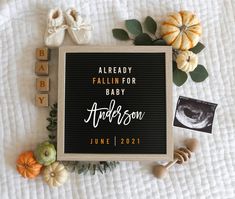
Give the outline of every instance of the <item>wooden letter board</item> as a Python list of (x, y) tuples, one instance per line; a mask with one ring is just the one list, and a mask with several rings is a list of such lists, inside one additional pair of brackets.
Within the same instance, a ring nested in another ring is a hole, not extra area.
[(158, 160), (167, 159), (169, 160), (173, 158), (172, 113), (172, 49), (168, 46), (124, 46), (120, 47), (76, 46), (68, 46), (59, 48), (59, 62), (58, 115), (57, 160), (105, 161), (112, 160)]

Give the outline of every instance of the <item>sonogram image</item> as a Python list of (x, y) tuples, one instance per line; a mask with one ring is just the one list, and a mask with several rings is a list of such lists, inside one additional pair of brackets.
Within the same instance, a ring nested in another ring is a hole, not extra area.
[(176, 112), (175, 110), (174, 126), (200, 131), (210, 133), (212, 132), (212, 128), (215, 110), (217, 106), (217, 104), (212, 103), (194, 99), (180, 96), (177, 103)]

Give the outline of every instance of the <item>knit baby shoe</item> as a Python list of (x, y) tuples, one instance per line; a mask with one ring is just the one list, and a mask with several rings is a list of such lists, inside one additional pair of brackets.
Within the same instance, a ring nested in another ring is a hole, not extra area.
[(59, 47), (62, 43), (64, 39), (65, 34), (65, 30), (67, 27), (64, 22), (64, 17), (61, 9), (60, 8), (50, 9), (48, 16), (48, 20), (47, 27), (44, 37), (45, 45), (49, 47)]
[(83, 19), (74, 8), (70, 8), (66, 11), (65, 16), (65, 17), (68, 27), (68, 31), (73, 41), (77, 44), (84, 44), (88, 43), (91, 37), (91, 29), (92, 31), (91, 25), (85, 23)]

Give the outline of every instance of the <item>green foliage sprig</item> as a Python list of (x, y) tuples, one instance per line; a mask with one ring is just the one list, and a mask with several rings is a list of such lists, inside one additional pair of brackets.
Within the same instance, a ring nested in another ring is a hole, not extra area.
[[(111, 171), (120, 163), (117, 161), (96, 161), (92, 162), (78, 161), (61, 161), (61, 163), (63, 163), (66, 169), (71, 172), (75, 172), (79, 174), (84, 174), (88, 172), (89, 172), (94, 175), (97, 171), (103, 174), (107, 172), (107, 171)], [(57, 104), (55, 104), (50, 107), (49, 117), (47, 119), (49, 123), (47, 127), (48, 132), (49, 130), (49, 136), (48, 134), (49, 141), (55, 145), (56, 148), (57, 138)]]
[(49, 113), (49, 118), (48, 116), (47, 120), (49, 123), (47, 127), (46, 127), (49, 132), (48, 139), (49, 137), (50, 142), (54, 144), (56, 147), (56, 142), (57, 136), (56, 138), (57, 132), (57, 104), (54, 104), (50, 107), (51, 109)]
[[(125, 41), (132, 40), (134, 45), (148, 45), (165, 46), (167, 45), (165, 41), (161, 38), (156, 38), (157, 25), (156, 21), (151, 17), (147, 16), (144, 21), (142, 26), (141, 24), (138, 20), (134, 19), (125, 20), (125, 26), (127, 30), (126, 30), (119, 28), (114, 28), (112, 31), (114, 37), (119, 40)], [(185, 83), (188, 78), (188, 74), (185, 72), (177, 68), (174, 58), (179, 52), (178, 50), (174, 49), (173, 50), (173, 81), (177, 86), (181, 86)], [(189, 73), (189, 74), (194, 82), (201, 82), (205, 80), (208, 76), (208, 73), (206, 69), (203, 65), (199, 64), (198, 65), (195, 70)], [(197, 42), (199, 43), (194, 47), (190, 49), (189, 50), (196, 54), (200, 53), (205, 47), (201, 42)]]

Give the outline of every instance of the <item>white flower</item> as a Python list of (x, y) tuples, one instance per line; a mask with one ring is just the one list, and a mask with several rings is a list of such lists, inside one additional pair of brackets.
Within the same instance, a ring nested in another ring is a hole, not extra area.
[(191, 51), (183, 51), (179, 53), (176, 59), (177, 67), (179, 69), (185, 72), (191, 72), (197, 67), (198, 63), (198, 58), (196, 54), (195, 54)]

